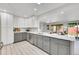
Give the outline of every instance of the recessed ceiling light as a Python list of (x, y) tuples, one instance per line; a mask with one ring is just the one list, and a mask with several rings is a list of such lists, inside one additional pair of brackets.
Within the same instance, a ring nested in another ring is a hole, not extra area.
[(42, 3), (37, 3), (39, 5)]
[(37, 8), (34, 8), (34, 11), (37, 11)]
[(0, 9), (2, 11), (6, 12), (8, 10)]
[(64, 14), (64, 11), (61, 11), (61, 14)]
[(5, 12), (7, 12), (7, 10), (2, 10)]
[(27, 17), (25, 14), (24, 17)]

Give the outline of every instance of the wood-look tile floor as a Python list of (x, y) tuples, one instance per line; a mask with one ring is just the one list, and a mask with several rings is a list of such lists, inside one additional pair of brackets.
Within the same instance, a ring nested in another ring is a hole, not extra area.
[(48, 54), (36, 47), (32, 45), (26, 41), (21, 41), (23, 42), (20, 42), (12, 44), (5, 46), (1, 49), (1, 55), (48, 55)]

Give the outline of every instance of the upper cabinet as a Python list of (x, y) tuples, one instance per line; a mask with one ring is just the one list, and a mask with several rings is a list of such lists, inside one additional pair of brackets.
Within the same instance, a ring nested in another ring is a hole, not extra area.
[(14, 27), (24, 27), (24, 21), (25, 23), (24, 18), (18, 17), (14, 17)]
[(35, 17), (27, 18), (15, 17), (14, 22), (14, 27), (23, 27), (21, 28), (25, 27), (23, 28), (30, 27), (37, 27), (38, 26), (37, 23), (38, 25), (37, 20)]
[(5, 13), (1, 13), (0, 17), (1, 15), (1, 26), (4, 27), (13, 27), (13, 15), (12, 15)]
[(1, 13), (0, 15), (1, 19), (1, 40), (5, 46), (5, 44), (8, 44), (15, 42), (14, 41), (13, 28), (13, 15), (5, 13)]
[(38, 19), (37, 21), (36, 17), (30, 17), (32, 18), (25, 19), (25, 28), (26, 26), (29, 27), (38, 27)]
[(34, 22), (32, 18), (27, 18), (29, 19), (25, 19), (25, 24), (24, 22), (25, 27), (33, 27), (34, 26)]

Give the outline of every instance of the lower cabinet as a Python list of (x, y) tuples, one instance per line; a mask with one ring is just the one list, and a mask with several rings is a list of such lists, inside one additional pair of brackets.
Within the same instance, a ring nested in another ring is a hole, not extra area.
[(49, 48), (50, 50), (49, 43), (50, 45), (49, 38), (50, 37), (47, 37), (43, 36), (43, 45), (42, 49), (48, 53), (49, 53)]
[(27, 40), (27, 33), (22, 33), (22, 40)]
[[(51, 37), (44, 36), (35, 34), (27, 33), (27, 37), (26, 35), (27, 41), (28, 41), (32, 44), (33, 44), (38, 47), (42, 49), (48, 53), (52, 55), (69, 55), (70, 53), (70, 41), (65, 40), (61, 39), (59, 39)], [(21, 35), (23, 34), (17, 34), (19, 33), (15, 34), (16, 36), (14, 37), (18, 39), (15, 41), (22, 40), (22, 36)]]
[(34, 34), (33, 37), (33, 44), (37, 46), (37, 35)]
[(42, 42), (42, 37), (43, 36), (39, 35), (37, 37), (37, 46), (42, 49), (42, 45), (43, 41)]
[(29, 41), (30, 37), (30, 33), (27, 33), (26, 38), (27, 36), (27, 40), (29, 43), (30, 39)]
[(50, 54), (55, 55), (69, 55), (70, 53), (70, 42), (65, 40), (53, 38), (51, 38), (50, 43)]
[(70, 54), (69, 47), (65, 45), (59, 45), (58, 54), (59, 55), (69, 55)]
[(22, 37), (22, 33), (14, 33), (14, 42), (18, 42), (23, 40)]
[(58, 39), (58, 55), (69, 55), (70, 53), (70, 41), (68, 41), (60, 39), (59, 41)]
[(30, 34), (29, 37), (29, 41), (32, 45), (33, 44), (33, 40), (34, 40), (33, 34)]
[(51, 38), (50, 39), (50, 54), (55, 55), (59, 54), (58, 53), (58, 46), (57, 39)]

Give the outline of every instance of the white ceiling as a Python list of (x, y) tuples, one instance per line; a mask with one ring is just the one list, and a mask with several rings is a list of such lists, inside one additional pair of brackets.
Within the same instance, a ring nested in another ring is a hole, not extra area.
[(33, 10), (36, 6), (36, 4), (32, 3), (31, 4), (27, 3), (0, 3), (0, 9), (4, 10), (8, 10), (7, 11), (14, 14), (18, 16), (24, 16), (22, 17), (26, 16), (27, 17), (33, 14), (34, 10)]
[(42, 4), (38, 6), (38, 14), (42, 14), (54, 9), (58, 8), (66, 4), (62, 3), (42, 3)]
[[(5, 10), (18, 16), (25, 17), (29, 17), (35, 14), (35, 13), (38, 15), (46, 12), (52, 9), (54, 9), (63, 5), (65, 4), (57, 3), (42, 3), (39, 5), (35, 3), (0, 3), (0, 8), (1, 10)], [(37, 14), (36, 12), (35, 10), (34, 12), (35, 7), (37, 9)]]
[[(69, 5), (64, 3), (41, 3), (41, 4), (37, 4), (37, 3), (0, 3), (0, 8), (1, 10), (5, 10), (18, 16), (21, 16), (21, 17), (29, 17), (33, 15), (36, 13), (36, 15), (40, 15), (43, 14), (51, 10), (57, 10), (60, 9), (61, 7), (65, 7), (66, 5)], [(69, 8), (66, 8), (64, 10), (69, 10), (70, 7), (74, 8), (74, 7), (79, 7), (79, 4), (76, 4), (77, 6), (74, 6), (74, 4), (71, 4), (71, 6), (70, 6)], [(34, 11), (35, 8), (37, 9), (37, 11)], [(74, 7), (73, 6), (74, 6)], [(63, 9), (63, 8), (62, 8)], [(71, 11), (71, 10), (70, 11)], [(68, 13), (69, 13), (69, 12)]]
[(61, 22), (66, 21), (70, 21), (79, 20), (79, 3), (71, 3), (73, 4), (69, 3), (71, 4), (66, 4), (61, 7), (58, 7), (49, 11), (45, 13), (40, 16), (39, 15), (39, 20), (44, 22), (51, 23), (49, 22), (54, 22), (63, 21)]

